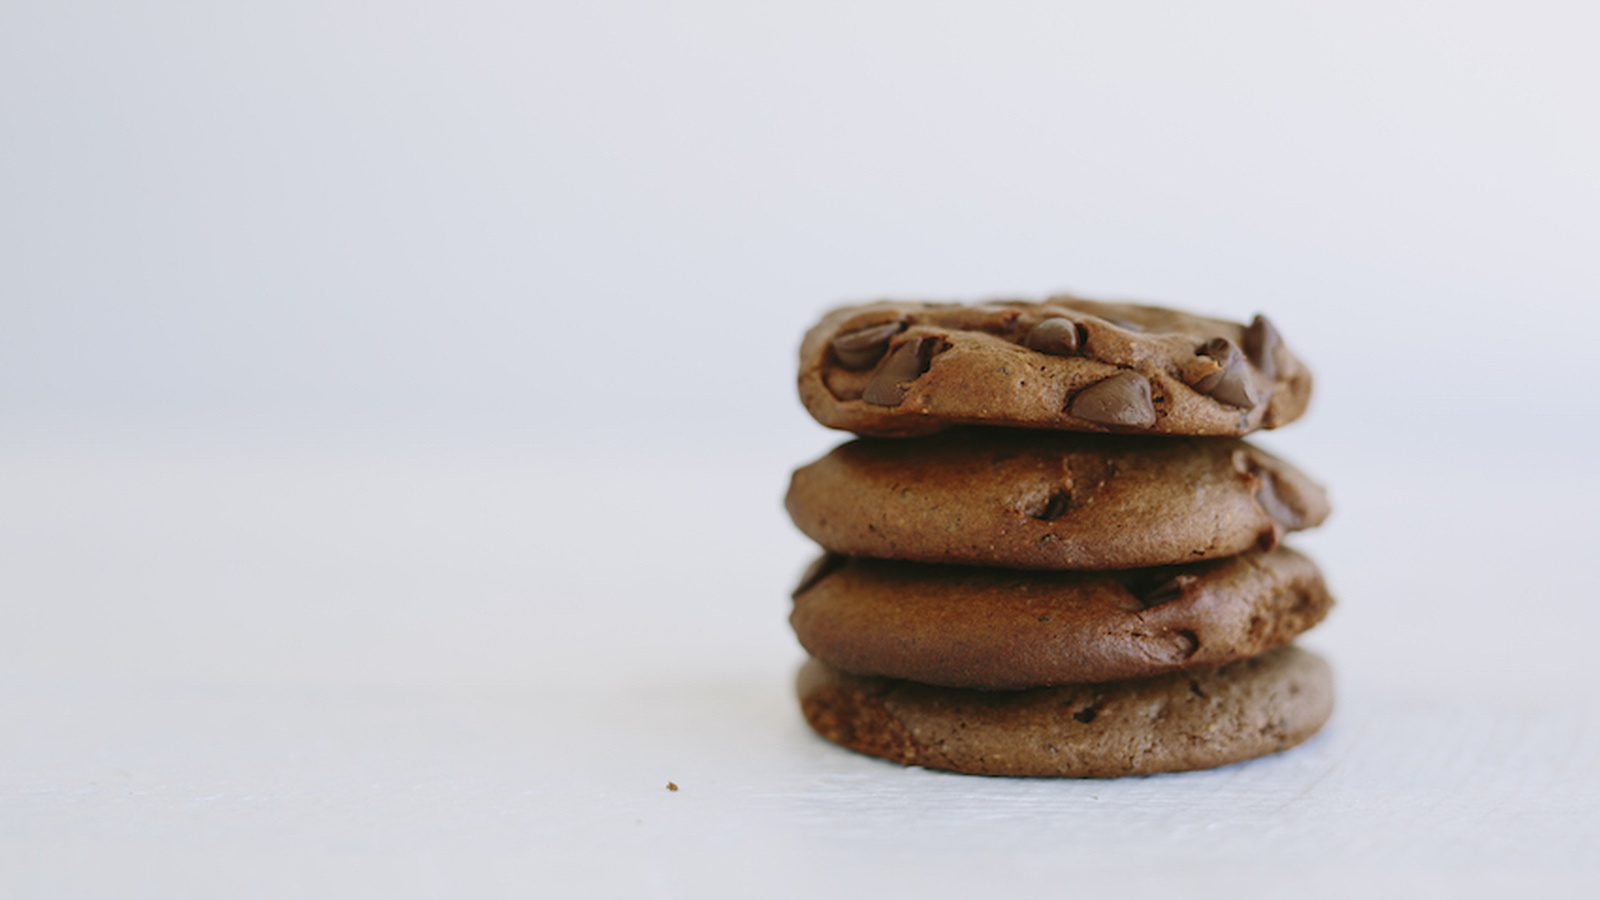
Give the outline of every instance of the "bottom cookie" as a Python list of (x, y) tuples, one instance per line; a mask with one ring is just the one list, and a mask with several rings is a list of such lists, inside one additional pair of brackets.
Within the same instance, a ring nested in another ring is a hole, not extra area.
[(1269, 754), (1299, 744), (1320, 729), (1332, 712), (1334, 690), (1331, 668), (1316, 654), (1290, 646), (1216, 669), (1110, 683), (993, 692), (935, 687), (912, 682), (845, 674), (811, 658), (799, 671), (797, 687), (804, 717), (819, 735), (852, 750), (906, 764), (972, 774), (1018, 776), (1109, 777), (1210, 768)]

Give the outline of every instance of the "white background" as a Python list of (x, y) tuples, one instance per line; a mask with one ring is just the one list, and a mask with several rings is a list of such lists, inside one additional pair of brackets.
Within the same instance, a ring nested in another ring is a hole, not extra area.
[[(1592, 545), (1600, 531), (1594, 337), (1600, 326), (1600, 17), (1585, 4), (449, 3), (100, 4), (6, 0), (0, 10), (0, 887), (5, 896), (768, 894), (1184, 889), (1193, 893), (1397, 887), (1592, 889), (1600, 877), (1600, 722)], [(1310, 639), (1340, 673), (1343, 705), (1328, 733), (1291, 755), (1212, 773), (1108, 783), (1003, 782), (905, 770), (846, 754), (808, 736), (788, 690), (800, 653), (785, 627), (788, 586), (812, 553), (780, 511), (788, 470), (841, 439), (810, 422), (793, 396), (798, 337), (828, 305), (887, 296), (965, 299), (1055, 291), (1162, 302), (1241, 319), (1266, 310), (1319, 378), (1310, 416), (1260, 440), (1330, 485), (1335, 518), (1297, 543), (1322, 562), (1342, 605)]]

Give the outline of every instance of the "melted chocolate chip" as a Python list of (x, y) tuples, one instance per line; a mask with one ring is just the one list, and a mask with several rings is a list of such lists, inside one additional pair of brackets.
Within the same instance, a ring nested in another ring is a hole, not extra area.
[(1195, 654), (1199, 648), (1199, 640), (1195, 632), (1188, 630), (1179, 630), (1171, 632), (1143, 635), (1141, 643), (1146, 653), (1160, 661), (1170, 664), (1179, 664), (1185, 662)]
[(1043, 320), (1030, 331), (1024, 343), (1030, 349), (1052, 355), (1061, 356), (1068, 356), (1076, 354), (1082, 342), (1078, 324), (1064, 317), (1054, 317)]
[(884, 355), (889, 339), (906, 327), (905, 322), (890, 322), (884, 324), (868, 326), (834, 337), (830, 343), (834, 356), (841, 366), (847, 369), (858, 371), (870, 368)]
[(1177, 576), (1166, 580), (1154, 586), (1139, 598), (1142, 605), (1148, 608), (1160, 605), (1182, 597), (1183, 584)]
[(1260, 402), (1247, 363), (1233, 343), (1223, 338), (1213, 338), (1197, 349), (1196, 353), (1216, 360), (1220, 368), (1196, 381), (1193, 386), (1196, 390), (1230, 406), (1251, 410)]
[(1198, 635), (1193, 631), (1185, 629), (1174, 632), (1175, 644), (1182, 648), (1184, 658), (1192, 657), (1198, 650), (1200, 645)]
[(1122, 371), (1083, 390), (1070, 400), (1067, 411), (1072, 416), (1092, 422), (1105, 425), (1147, 428), (1155, 424), (1157, 419), (1149, 381), (1143, 376), (1131, 371)]
[(1197, 580), (1197, 576), (1191, 573), (1171, 575), (1169, 568), (1131, 572), (1124, 581), (1124, 587), (1138, 602), (1142, 609), (1147, 609), (1167, 603), (1180, 598), (1187, 587)]
[(1043, 521), (1055, 521), (1067, 513), (1072, 507), (1072, 502), (1070, 494), (1064, 491), (1060, 491), (1051, 495), (1046, 501), (1042, 507), (1032, 514), (1033, 518)]
[(1284, 499), (1280, 494), (1275, 477), (1270, 471), (1261, 470), (1255, 473), (1259, 480), (1255, 493), (1256, 501), (1272, 520), (1286, 530), (1294, 530), (1303, 525), (1305, 518), (1304, 514)]
[(908, 386), (928, 370), (933, 355), (945, 346), (939, 338), (919, 336), (907, 340), (894, 350), (873, 375), (864, 388), (862, 398), (867, 403), (880, 406), (897, 406), (904, 401)]
[(1280, 335), (1270, 321), (1263, 315), (1257, 313), (1244, 334), (1244, 349), (1249, 358), (1264, 375), (1270, 379), (1276, 379), (1278, 372), (1275, 352), (1282, 343)]

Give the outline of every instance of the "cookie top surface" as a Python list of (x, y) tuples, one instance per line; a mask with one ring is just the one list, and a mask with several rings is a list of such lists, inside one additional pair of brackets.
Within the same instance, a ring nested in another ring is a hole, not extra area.
[(827, 314), (804, 338), (800, 354), (799, 393), (804, 405), (821, 424), (866, 435), (905, 436), (931, 433), (958, 423), (1075, 431), (1191, 435), (1238, 436), (1291, 422), (1304, 412), (1311, 393), (1311, 374), (1262, 315), (1245, 325), (1153, 306), (1097, 302), (1061, 295), (1041, 302), (996, 302), (972, 305), (888, 301), (837, 309)]
[(791, 622), (802, 646), (812, 655), (843, 671), (951, 687), (1003, 690), (1148, 677), (1181, 670), (1216, 667), (1281, 646), (1322, 619), (1333, 602), (1314, 563), (1295, 551), (1281, 547), (1205, 563), (1117, 572), (1038, 572), (922, 564), (830, 556), (820, 559), (795, 593)]
[(1294, 467), (1243, 441), (1225, 438), (1146, 439), (1111, 435), (967, 428), (911, 439), (855, 439), (794, 472), (785, 505), (798, 528), (827, 549), (849, 556), (1030, 569), (1121, 569), (1188, 563), (1274, 546), (1285, 532), (1319, 525), (1330, 511), (1324, 491)]
[(1081, 777), (1110, 777), (1211, 768), (1283, 750), (1312, 736), (1331, 716), (1334, 693), (1331, 669), (1315, 654), (1290, 646), (1220, 668), (1128, 681), (1005, 692), (973, 691), (845, 674), (812, 658), (802, 668), (796, 682), (804, 717), (820, 736), (853, 750), (904, 764), (982, 775)]

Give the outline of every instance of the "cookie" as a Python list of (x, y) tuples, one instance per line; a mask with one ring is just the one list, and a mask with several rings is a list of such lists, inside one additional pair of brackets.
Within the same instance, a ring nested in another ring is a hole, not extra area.
[(820, 559), (795, 593), (791, 624), (807, 653), (840, 670), (950, 687), (1000, 690), (1121, 680), (1224, 665), (1281, 646), (1322, 619), (1334, 603), (1315, 564), (1297, 552), (1283, 548), (1184, 566), (1114, 572), (1025, 572), (828, 556)]
[(1283, 342), (1271, 322), (1258, 314), (1248, 326), (1151, 306), (1102, 303), (1062, 295), (1040, 302), (996, 302), (977, 305), (883, 302), (830, 311), (803, 339), (798, 388), (804, 405), (821, 424), (866, 435), (905, 436), (931, 433), (958, 423), (1095, 432), (1235, 436), (1288, 423), (1303, 414), (1311, 393), (1311, 373)]
[(829, 551), (854, 556), (1034, 569), (1121, 569), (1185, 563), (1274, 546), (1284, 532), (1318, 525), (1329, 510), (1323, 490), (1293, 467), (1240, 440), (1223, 438), (1148, 438), (969, 427), (913, 439), (856, 439), (794, 472), (785, 504), (798, 528)]
[(1015, 691), (974, 691), (845, 674), (812, 658), (801, 668), (796, 685), (805, 719), (820, 736), (855, 751), (905, 764), (972, 774), (1023, 776), (1109, 777), (1210, 768), (1283, 750), (1307, 739), (1327, 721), (1333, 706), (1332, 674), (1323, 659), (1291, 645), (1217, 669), (1138, 680)]

